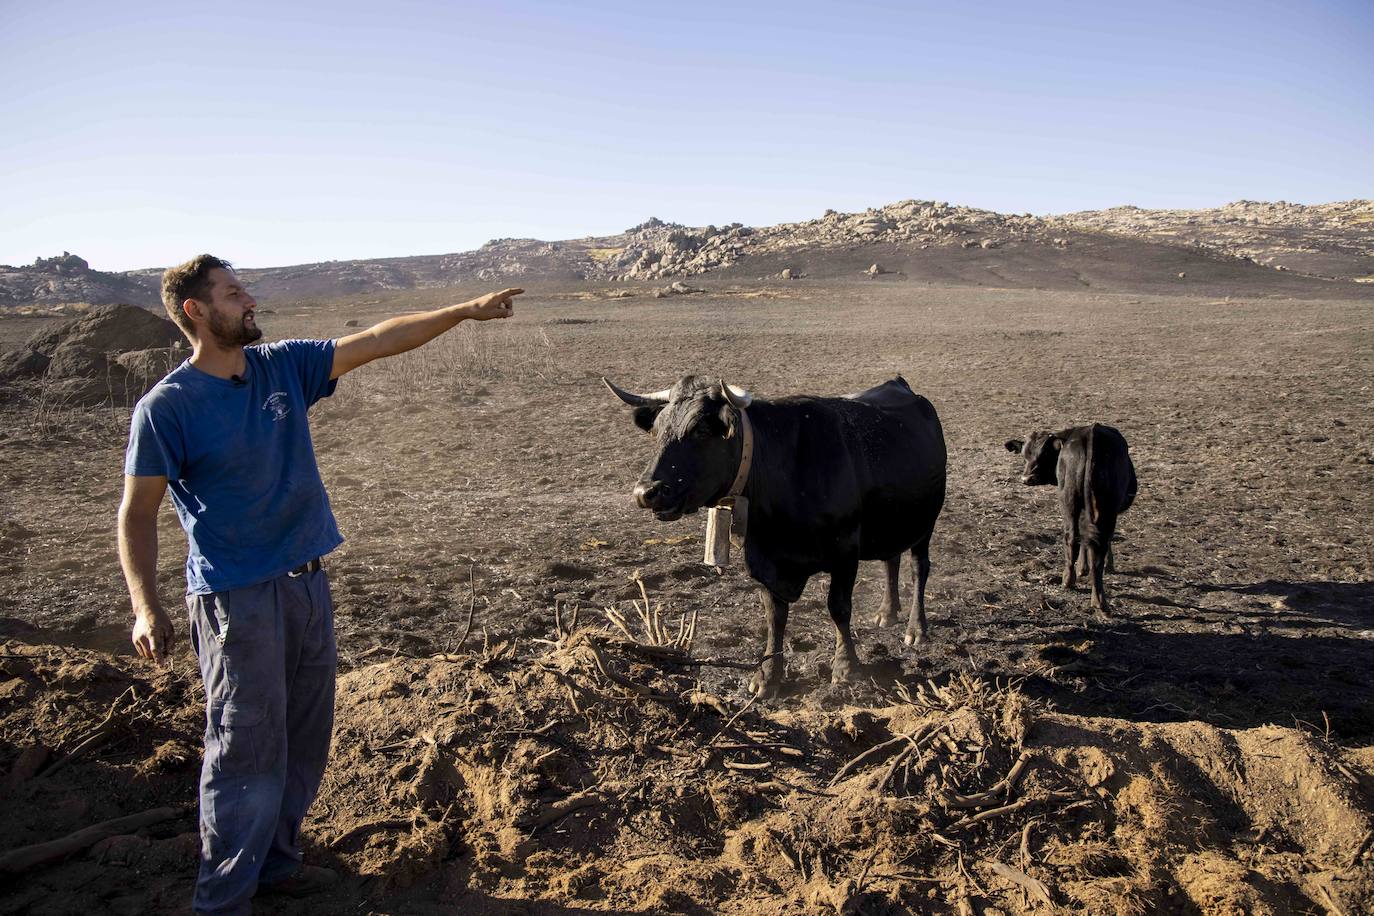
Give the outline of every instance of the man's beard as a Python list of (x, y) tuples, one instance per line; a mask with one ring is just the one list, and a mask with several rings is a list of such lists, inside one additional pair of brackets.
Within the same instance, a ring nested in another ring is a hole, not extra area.
[(216, 312), (211, 311), (209, 318), (209, 329), (218, 344), (225, 347), (245, 346), (261, 338), (263, 332), (255, 325), (250, 327), (245, 324), (242, 316), (237, 322)]

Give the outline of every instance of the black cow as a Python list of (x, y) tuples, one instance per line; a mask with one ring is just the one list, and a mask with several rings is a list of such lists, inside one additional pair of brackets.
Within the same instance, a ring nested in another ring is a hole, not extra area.
[(1102, 580), (1104, 568), (1113, 572), (1115, 567), (1111, 544), (1118, 516), (1132, 505), (1137, 493), (1137, 479), (1124, 436), (1114, 427), (1096, 423), (1056, 432), (1041, 431), (1032, 433), (1026, 441), (1010, 440), (1005, 443), (1006, 450), (1023, 455), (1025, 463), (1021, 480), (1025, 485), (1057, 485), (1064, 529), (1065, 561), (1062, 584), (1067, 589), (1076, 585), (1076, 575), (1092, 571), (1092, 605), (1104, 615), (1108, 610)]
[(916, 592), (905, 636), (907, 644), (919, 643), (926, 635), (924, 591), (930, 568), (928, 543), (945, 497), (946, 453), (940, 422), (932, 405), (899, 377), (849, 398), (789, 397), (766, 402), (705, 376), (686, 376), (670, 389), (648, 395), (631, 394), (605, 382), (634, 412), (635, 425), (657, 434), (657, 453), (633, 491), (637, 503), (667, 521), (717, 503), (729, 493), (743, 462), (745, 421), (752, 429), (753, 456), (741, 494), (749, 500), (744, 565), (759, 585), (768, 631), (765, 657), (751, 687), (765, 697), (775, 696), (783, 678), (783, 640), (789, 605), (798, 600), (810, 576), (829, 573), (828, 607), (837, 632), (832, 681), (846, 681), (859, 665), (850, 630), (852, 592), (860, 559), (884, 559), (888, 577), (878, 625), (895, 624), (900, 608), (897, 583), (902, 552), (910, 550), (914, 559)]

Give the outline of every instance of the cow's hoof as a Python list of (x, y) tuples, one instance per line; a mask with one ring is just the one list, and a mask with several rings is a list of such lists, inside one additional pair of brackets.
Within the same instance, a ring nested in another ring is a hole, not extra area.
[(908, 629), (904, 635), (903, 641), (905, 645), (911, 647), (918, 646), (925, 642), (927, 634), (924, 631)]
[(880, 613), (876, 620), (876, 627), (886, 627), (891, 626), (897, 623), (899, 618), (896, 614), (890, 613)]
[(1110, 606), (1104, 601), (1099, 602), (1094, 602), (1093, 607), (1097, 617), (1103, 620), (1109, 620), (1112, 616)]
[(862, 667), (857, 661), (853, 662), (837, 662), (833, 667), (831, 675), (831, 685), (839, 685), (849, 683), (855, 680), (855, 672)]
[(749, 682), (749, 688), (752, 694), (759, 700), (766, 701), (776, 699), (780, 693), (781, 680), (771, 680), (757, 675)]
[(1073, 590), (1076, 586), (1076, 577), (1072, 575), (1066, 575), (1062, 578), (1061, 585), (1065, 590)]

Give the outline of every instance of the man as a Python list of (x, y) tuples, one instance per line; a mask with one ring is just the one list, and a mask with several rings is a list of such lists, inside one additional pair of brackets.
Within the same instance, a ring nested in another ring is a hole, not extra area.
[(370, 361), (414, 349), (464, 321), (508, 318), (520, 289), (507, 289), (434, 311), (400, 316), (338, 340), (288, 340), (257, 347), (256, 303), (225, 260), (204, 254), (163, 274), (164, 307), (190, 340), (193, 355), (141, 399), (133, 413), (118, 526), (120, 556), (134, 610), (133, 643), (139, 655), (161, 661), (173, 647), (175, 632), (156, 592), (157, 512), (168, 488), (189, 542), (186, 571), (190, 637), (205, 685), (207, 722), (200, 788), (201, 866), (193, 904), (197, 913), (247, 914), (258, 886), (296, 896), (323, 889), (335, 880), (333, 871), (301, 864), (298, 832), (325, 770), (332, 731), (336, 654), (330, 589), (319, 559), (342, 543), (316, 464), (305, 412), (317, 400), (332, 394), (340, 376)]

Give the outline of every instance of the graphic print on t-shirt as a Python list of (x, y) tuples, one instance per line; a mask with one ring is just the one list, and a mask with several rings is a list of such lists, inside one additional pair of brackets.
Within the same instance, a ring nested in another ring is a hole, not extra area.
[(263, 404), (263, 410), (271, 412), (273, 421), (278, 422), (290, 413), (290, 408), (287, 392), (277, 391), (270, 395)]

